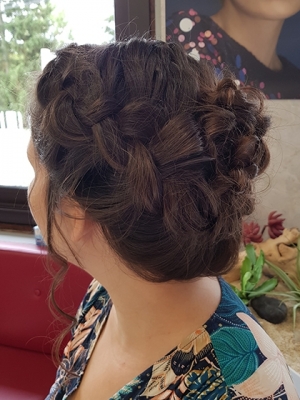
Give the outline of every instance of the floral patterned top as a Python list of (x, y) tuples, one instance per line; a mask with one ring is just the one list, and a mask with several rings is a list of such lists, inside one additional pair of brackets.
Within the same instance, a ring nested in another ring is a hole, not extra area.
[[(220, 278), (221, 294), (221, 301), (216, 311), (204, 325), (192, 333), (175, 348), (117, 392), (110, 400), (141, 400), (152, 399), (161, 400), (165, 399), (174, 400), (184, 399), (221, 400), (235, 399), (246, 400), (254, 399), (261, 400), (299, 400), (289, 374), (284, 358), (276, 346), (225, 281)], [(73, 337), (66, 347), (62, 361), (63, 368), (58, 369), (56, 380), (46, 400), (64, 400), (79, 387), (81, 378), (111, 307), (112, 303), (107, 292), (95, 279), (89, 287), (86, 295), (79, 309), (77, 326), (73, 333)], [(67, 381), (65, 369), (70, 369), (78, 375), (70, 375)]]
[(241, 86), (246, 85), (258, 88), (264, 92), (267, 98), (274, 99), (300, 99), (300, 69), (283, 57), (279, 56), (282, 66), (281, 71), (274, 71), (264, 65), (250, 52), (232, 38), (209, 17), (201, 15), (193, 9), (176, 13), (167, 19), (167, 41), (173, 41), (181, 44), (188, 53), (198, 60), (203, 59), (211, 61), (218, 72), (227, 67), (234, 73)]

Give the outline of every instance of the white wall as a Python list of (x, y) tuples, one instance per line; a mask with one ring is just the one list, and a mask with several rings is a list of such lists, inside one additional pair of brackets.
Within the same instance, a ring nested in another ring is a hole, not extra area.
[(267, 102), (268, 110), (272, 117), (272, 127), (269, 134), (268, 141), (271, 153), (271, 163), (266, 173), (257, 183), (256, 187), (259, 193), (256, 211), (253, 216), (249, 216), (249, 220), (255, 220), (262, 225), (266, 223), (269, 212), (275, 210), (283, 214), (286, 219), (284, 226), (288, 228), (297, 226), (300, 230), (300, 100), (273, 100)]

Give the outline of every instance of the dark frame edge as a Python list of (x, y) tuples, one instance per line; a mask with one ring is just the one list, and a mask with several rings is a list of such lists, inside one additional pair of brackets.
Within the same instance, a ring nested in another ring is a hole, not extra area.
[(155, 0), (114, 0), (115, 10), (115, 24), (116, 40), (124, 40), (128, 38), (136, 36), (141, 37), (155, 37), (154, 26), (154, 8)]
[(12, 187), (0, 186), (0, 224), (24, 225), (25, 226), (34, 226), (35, 223), (30, 211), (27, 198), (27, 189), (23, 187)]

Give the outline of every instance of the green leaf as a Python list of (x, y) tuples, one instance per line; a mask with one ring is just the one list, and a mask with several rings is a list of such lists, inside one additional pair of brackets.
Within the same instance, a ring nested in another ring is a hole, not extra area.
[(249, 259), (252, 265), (254, 265), (256, 262), (257, 257), (255, 251), (254, 246), (251, 244), (247, 244), (245, 248), (247, 256)]
[(277, 291), (273, 293), (275, 296), (279, 296), (288, 298), (289, 301), (297, 302), (300, 301), (300, 291), (296, 291), (280, 292)]
[(242, 279), (244, 275), (248, 272), (250, 272), (252, 268), (251, 269), (252, 265), (250, 260), (247, 256), (243, 261), (240, 273), (241, 277), (241, 279)]
[(246, 284), (245, 291), (248, 292), (252, 291), (255, 287), (257, 283), (258, 282), (253, 283), (252, 280), (253, 277), (251, 277), (251, 278)]
[(261, 251), (259, 256), (256, 261), (253, 268), (253, 276), (251, 280), (252, 283), (258, 283), (260, 279), (261, 279), (263, 266), (265, 261), (263, 252)]
[(251, 272), (247, 272), (243, 275), (241, 285), (242, 293), (245, 294), (246, 288), (247, 283), (251, 277)]
[(285, 284), (288, 288), (289, 290), (294, 291), (300, 291), (300, 288), (283, 270), (271, 262), (267, 260), (266, 259), (266, 263), (276, 274)]
[(296, 304), (293, 307), (293, 328), (295, 332), (296, 324), (296, 315), (298, 307), (300, 307), (300, 303)]
[(257, 269), (261, 270), (265, 262), (265, 259), (263, 251), (261, 251), (254, 265), (255, 267), (255, 269)]
[(269, 292), (274, 289), (277, 285), (278, 284), (278, 280), (276, 278), (272, 278), (266, 281), (255, 289), (255, 290), (250, 293), (249, 293), (247, 297), (250, 299), (261, 296)]

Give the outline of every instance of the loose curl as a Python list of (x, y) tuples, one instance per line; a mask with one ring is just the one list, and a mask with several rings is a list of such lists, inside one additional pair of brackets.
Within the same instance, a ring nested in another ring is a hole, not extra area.
[(87, 216), (100, 226), (110, 246), (137, 275), (149, 281), (189, 280), (197, 277), (217, 276), (228, 271), (236, 260), (241, 240), (242, 217), (253, 212), (254, 202), (252, 187), (253, 179), (265, 170), (269, 162), (269, 153), (263, 139), (269, 126), (269, 118), (265, 115), (263, 94), (253, 88), (238, 88), (231, 76), (218, 77), (212, 66), (202, 60), (198, 62), (184, 53), (179, 45), (152, 40), (132, 39), (103, 46), (72, 44), (56, 52), (56, 58), (47, 65), (37, 82), (35, 98), (30, 111), (33, 141), (37, 153), (49, 176), (47, 208), (48, 212), (47, 239), (49, 251), (63, 263), (63, 257), (57, 254), (53, 245), (52, 233), (55, 222), (54, 216), (62, 198), (73, 198), (86, 212)]

